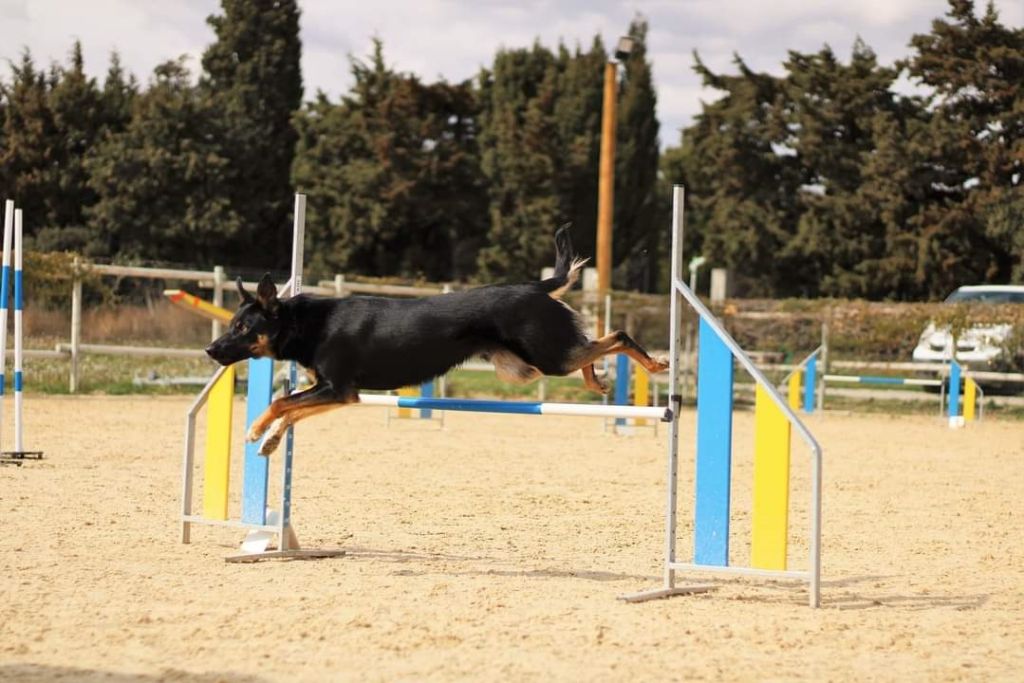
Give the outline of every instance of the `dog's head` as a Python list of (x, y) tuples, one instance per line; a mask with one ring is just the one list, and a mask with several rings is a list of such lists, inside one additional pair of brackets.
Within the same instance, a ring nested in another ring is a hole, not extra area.
[(244, 290), (240, 277), (236, 282), (241, 299), (240, 307), (232, 319), (226, 332), (208, 346), (205, 351), (214, 360), (222, 365), (229, 365), (248, 358), (272, 356), (272, 341), (280, 330), (279, 312), (280, 308), (276, 287), (268, 272), (259, 282), (255, 298)]

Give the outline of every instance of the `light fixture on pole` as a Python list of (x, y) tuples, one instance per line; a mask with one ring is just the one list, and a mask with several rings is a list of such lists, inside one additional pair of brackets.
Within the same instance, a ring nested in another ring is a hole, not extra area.
[(706, 258), (703, 256), (696, 256), (688, 263), (688, 268), (690, 275), (690, 288), (695, 294), (697, 287), (697, 277), (699, 268), (706, 263)]
[[(611, 289), (612, 253), (612, 223), (613, 213), (615, 140), (616, 128), (617, 62), (610, 59), (605, 66), (599, 174), (599, 198), (596, 249), (599, 297), (602, 302)], [(634, 46), (634, 40), (626, 35), (619, 39), (614, 54), (615, 59), (621, 62), (628, 58)], [(599, 315), (597, 330), (598, 336), (602, 333), (604, 325)]]

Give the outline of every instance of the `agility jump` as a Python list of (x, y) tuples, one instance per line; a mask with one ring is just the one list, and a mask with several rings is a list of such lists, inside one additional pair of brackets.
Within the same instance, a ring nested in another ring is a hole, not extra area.
[[(238, 519), (230, 519), (228, 511), (231, 455), (232, 407), (235, 379), (234, 364), (218, 370), (193, 402), (187, 414), (182, 477), (181, 542), (190, 544), (192, 524), (225, 526), (243, 529), (249, 532), (241, 547), (242, 554), (225, 558), (229, 561), (254, 561), (273, 557), (304, 558), (344, 555), (344, 551), (301, 549), (291, 520), (291, 486), (294, 443), (292, 431), (288, 430), (280, 474), (279, 510), (267, 510), (270, 475), (268, 459), (259, 455), (256, 444), (246, 442), (243, 465), (242, 502)], [(246, 416), (247, 429), (269, 406), (272, 398), (273, 360), (269, 358), (249, 359)], [(305, 195), (295, 195), (291, 278), (281, 290), (293, 295), (301, 293), (305, 220)], [(193, 499), (197, 416), (203, 406), (207, 406), (207, 435), (204, 466), (203, 514), (193, 514)], [(170, 293), (169, 297), (176, 305), (190, 307), (206, 317), (223, 319), (222, 309), (211, 305), (204, 306), (185, 295)], [(291, 363), (289, 388), (296, 386), (297, 368)], [(278, 538), (276, 550), (268, 550), (274, 535)]]
[[(822, 449), (796, 413), (682, 279), (683, 187), (675, 186), (673, 192), (670, 304), (670, 346), (669, 395), (674, 409), (668, 437), (667, 479), (663, 584), (659, 588), (623, 597), (627, 601), (636, 602), (710, 590), (708, 585), (677, 586), (676, 572), (758, 576), (767, 578), (800, 580), (808, 583), (810, 607), (820, 606), (820, 564)], [(682, 344), (681, 309), (685, 300), (700, 316), (698, 360), (696, 477), (694, 511), (693, 562), (680, 562), (677, 557), (677, 484), (678, 462), (679, 354)], [(730, 565), (729, 554), (730, 483), (732, 444), (733, 359), (756, 380), (753, 520), (750, 567)], [(810, 528), (807, 535), (809, 554), (806, 570), (790, 570), (787, 565), (790, 435), (794, 428), (811, 452)]]

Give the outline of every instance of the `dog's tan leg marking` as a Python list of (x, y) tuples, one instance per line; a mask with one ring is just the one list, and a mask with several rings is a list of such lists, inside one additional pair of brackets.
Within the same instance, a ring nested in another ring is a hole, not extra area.
[(581, 370), (583, 377), (585, 386), (592, 390), (603, 394), (607, 394), (611, 388), (601, 378), (597, 377), (594, 364), (582, 366)]
[(314, 385), (294, 394), (283, 396), (273, 401), (263, 413), (252, 423), (246, 436), (247, 441), (252, 442), (258, 441), (270, 427), (272, 423), (282, 415), (288, 406), (303, 400), (314, 391), (318, 389), (318, 385)]
[(258, 450), (258, 454), (262, 456), (267, 456), (275, 451), (286, 431), (283, 420), (279, 418), (272, 422)]
[[(313, 390), (318, 388), (313, 388), (275, 401), (271, 408), (277, 405), (276, 417), (271, 420), (270, 430), (261, 444), (259, 451), (260, 455), (269, 455), (276, 449), (287, 429), (302, 419), (334, 409), (352, 403), (358, 402), (358, 393), (354, 392), (342, 397), (330, 393), (318, 396), (312, 395)], [(259, 418), (264, 419), (270, 409)]]
[(283, 415), (275, 420), (259, 448), (259, 455), (266, 456), (272, 454), (277, 448), (283, 436), (287, 433), (287, 429), (299, 421), (346, 405), (352, 401), (338, 402), (324, 403), (294, 407), (285, 411)]
[(274, 401), (250, 426), (245, 439), (250, 442), (254, 442), (258, 441), (277, 418), (275, 407), (278, 401)]
[[(653, 358), (624, 332), (616, 331), (591, 342), (580, 350), (570, 361), (568, 370), (583, 369), (585, 386), (596, 391), (603, 391), (597, 387), (603, 384), (596, 376), (593, 367), (595, 361), (607, 355), (615, 353), (624, 353), (650, 372), (660, 372), (668, 367), (668, 361), (664, 359), (657, 359)], [(594, 384), (590, 384), (592, 376)], [(586, 366), (590, 366), (589, 372)], [(608, 390), (604, 388), (603, 393)]]
[(497, 377), (503, 381), (518, 384), (525, 384), (533, 381), (541, 377), (543, 373), (537, 368), (527, 363), (517, 355), (507, 350), (502, 350), (492, 353), (490, 359), (495, 368)]

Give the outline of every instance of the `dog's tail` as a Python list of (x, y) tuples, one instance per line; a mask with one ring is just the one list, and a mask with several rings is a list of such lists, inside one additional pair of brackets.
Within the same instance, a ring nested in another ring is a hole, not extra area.
[(588, 260), (575, 257), (573, 250), (569, 230), (570, 224), (565, 224), (557, 230), (555, 235), (556, 255), (556, 262), (553, 276), (540, 283), (552, 298), (558, 299), (578, 281), (580, 271)]

